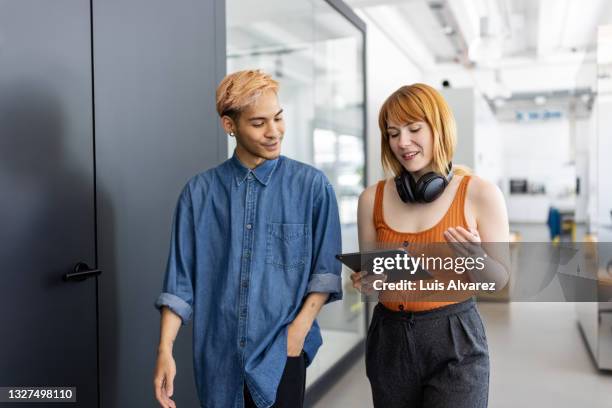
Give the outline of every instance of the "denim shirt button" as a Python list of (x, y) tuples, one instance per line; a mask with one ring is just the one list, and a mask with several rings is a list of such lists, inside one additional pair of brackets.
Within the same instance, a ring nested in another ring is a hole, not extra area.
[(247, 223), (246, 228), (250, 230), (251, 228), (252, 230), (252, 224), (248, 224)]
[(245, 341), (243, 340), (241, 340), (239, 344), (240, 344), (240, 347), (244, 347), (245, 345)]

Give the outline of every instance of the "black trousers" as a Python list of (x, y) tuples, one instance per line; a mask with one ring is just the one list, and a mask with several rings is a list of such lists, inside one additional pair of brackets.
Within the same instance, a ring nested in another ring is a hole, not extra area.
[(392, 311), (379, 304), (375, 308), (373, 317), (366, 340), (366, 371), (372, 390), (374, 407), (379, 408), (486, 408), (488, 403), (489, 379), (489, 356), (485, 330), (474, 300), (471, 298), (463, 302), (428, 311), (416, 312)]
[[(303, 350), (300, 356), (292, 357), (287, 357), (287, 361), (278, 387), (275, 402), (271, 408), (303, 408), (305, 390), (306, 372), (306, 356)], [(245, 408), (257, 408), (245, 383), (244, 394)]]

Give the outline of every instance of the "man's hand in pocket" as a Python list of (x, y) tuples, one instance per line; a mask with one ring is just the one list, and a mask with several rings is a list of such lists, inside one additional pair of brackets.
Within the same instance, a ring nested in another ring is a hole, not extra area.
[(310, 329), (309, 325), (302, 322), (296, 318), (288, 327), (287, 342), (287, 356), (292, 357), (296, 357), (300, 355), (303, 349), (305, 338), (308, 333)]

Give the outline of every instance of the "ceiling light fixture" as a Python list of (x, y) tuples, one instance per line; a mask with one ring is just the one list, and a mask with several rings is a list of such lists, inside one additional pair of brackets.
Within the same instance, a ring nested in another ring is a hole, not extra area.
[(499, 37), (491, 35), (489, 25), (490, 21), (488, 17), (482, 16), (480, 19), (480, 36), (475, 39), (469, 46), (468, 55), (470, 60), (482, 66), (494, 66), (498, 63), (502, 56), (502, 42)]
[(539, 95), (534, 98), (534, 103), (539, 106), (546, 104), (547, 100), (547, 98), (543, 96)]

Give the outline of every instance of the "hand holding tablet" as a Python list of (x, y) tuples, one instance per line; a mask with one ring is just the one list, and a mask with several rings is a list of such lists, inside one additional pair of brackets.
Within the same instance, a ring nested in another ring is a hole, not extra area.
[(400, 249), (371, 251), (341, 254), (336, 255), (336, 258), (349, 267), (353, 272), (350, 277), (353, 283), (353, 287), (365, 294), (369, 294), (372, 290), (372, 284), (376, 281), (386, 282), (387, 280), (394, 281), (394, 279), (389, 279), (391, 273), (401, 274), (401, 278), (405, 280), (426, 280), (434, 277), (425, 269), (420, 267), (418, 263), (410, 262), (412, 258), (406, 250), (402, 248)]

